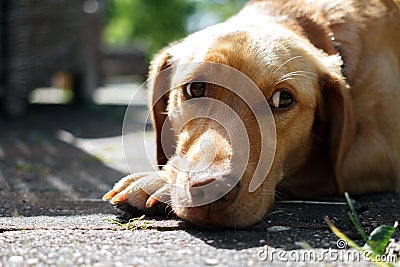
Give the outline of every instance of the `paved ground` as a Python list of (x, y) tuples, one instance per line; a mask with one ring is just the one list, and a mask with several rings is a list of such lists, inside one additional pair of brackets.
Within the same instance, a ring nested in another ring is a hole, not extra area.
[[(300, 259), (306, 253), (301, 249), (300, 242), (308, 242), (325, 261), (316, 264), (340, 266), (345, 265), (366, 266), (366, 263), (347, 263), (348, 250), (338, 249), (337, 242), (338, 238), (332, 234), (324, 221), (324, 216), (329, 216), (333, 222), (355, 240), (361, 243), (360, 238), (347, 219), (347, 208), (342, 198), (318, 200), (336, 202), (331, 204), (315, 203), (279, 203), (263, 221), (251, 228), (243, 230), (215, 231), (199, 229), (175, 218), (146, 218), (138, 224), (145, 227), (127, 231), (106, 219), (115, 219), (117, 212), (107, 203), (102, 202), (100, 198), (119, 178), (128, 173), (124, 164), (121, 142), (121, 127), (125, 108), (120, 106), (99, 106), (88, 108), (76, 108), (65, 106), (45, 106), (35, 105), (26, 118), (12, 120), (0, 119), (0, 266), (222, 266), (307, 266), (311, 263)], [(367, 232), (382, 224), (391, 225), (400, 218), (400, 194), (382, 194), (358, 197), (355, 203)], [(145, 138), (152, 141), (151, 132), (143, 133), (143, 129), (151, 130), (149, 126), (143, 123), (146, 110), (144, 106), (136, 106), (138, 119), (130, 123), (137, 125), (137, 134), (138, 145)], [(145, 152), (138, 149), (138, 157), (133, 167), (133, 172), (150, 168)], [(394, 238), (400, 241), (399, 230)], [(265, 256), (267, 251), (270, 257), (265, 260)]]

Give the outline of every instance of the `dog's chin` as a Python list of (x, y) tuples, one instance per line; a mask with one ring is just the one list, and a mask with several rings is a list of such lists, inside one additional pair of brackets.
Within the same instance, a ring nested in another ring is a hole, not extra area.
[(195, 198), (188, 202), (188, 194), (183, 193), (183, 191), (173, 193), (171, 197), (171, 204), (172, 208), (177, 216), (190, 222), (196, 225), (208, 228), (223, 228), (230, 227), (229, 212), (231, 206), (235, 201), (238, 195), (241, 187), (237, 185), (225, 195), (217, 200), (210, 203), (195, 202)]
[(191, 223), (205, 228), (214, 229), (228, 228), (232, 227), (227, 219), (228, 215), (219, 210), (218, 212), (214, 211), (212, 204), (207, 204), (209, 205), (205, 205), (197, 207), (193, 207), (175, 208), (174, 211), (177, 215), (179, 217), (190, 222)]
[(262, 219), (263, 216), (259, 217), (250, 216), (246, 217), (238, 211), (228, 209), (227, 211), (221, 210), (217, 210), (213, 211), (213, 208), (211, 204), (197, 207), (173, 208), (173, 209), (177, 216), (193, 224), (204, 228), (211, 229), (238, 229), (251, 227)]
[[(210, 229), (229, 229), (246, 228), (251, 226), (258, 222), (262, 219), (273, 204), (273, 198), (266, 200), (264, 195), (252, 196), (255, 197), (254, 201), (245, 201), (250, 196), (244, 196), (239, 192), (230, 192), (226, 195), (234, 195), (236, 194), (234, 203), (232, 202), (221, 199), (206, 205), (191, 207), (184, 206), (179, 203), (178, 198), (172, 197), (172, 208), (177, 216), (195, 225)], [(263, 198), (262, 203), (259, 198), (259, 197)], [(240, 191), (237, 187), (235, 190)]]

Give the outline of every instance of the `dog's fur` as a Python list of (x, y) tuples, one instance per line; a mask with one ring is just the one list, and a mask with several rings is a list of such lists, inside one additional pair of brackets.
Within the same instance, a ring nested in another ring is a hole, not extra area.
[[(272, 205), (277, 192), (284, 196), (309, 198), (317, 196), (341, 194), (344, 190), (354, 194), (400, 190), (400, 66), (400, 2), (396, 0), (306, 0), (252, 0), (238, 14), (220, 24), (207, 28), (165, 48), (153, 59), (150, 77), (171, 66), (194, 62), (213, 62), (228, 65), (247, 75), (259, 88), (269, 102), (276, 91), (283, 88), (292, 92), (296, 103), (290, 108), (283, 110), (273, 109), (276, 126), (277, 146), (274, 160), (270, 171), (264, 182), (256, 191), (251, 193), (247, 190), (259, 156), (260, 132), (253, 117), (235, 95), (221, 87), (208, 85), (206, 96), (215, 98), (235, 108), (241, 118), (246, 118), (245, 126), (250, 136), (250, 154), (249, 163), (237, 187), (223, 199), (200, 207), (185, 207), (179, 204), (187, 195), (171, 190), (170, 184), (177, 184), (190, 189), (192, 176), (190, 172), (182, 174), (173, 166), (181, 163), (174, 157), (167, 159), (177, 151), (182, 152), (189, 161), (199, 157), (198, 141), (205, 138), (213, 141), (216, 146), (216, 155), (210, 168), (228, 171), (232, 154), (241, 151), (233, 151), (227, 134), (221, 126), (211, 120), (201, 119), (191, 121), (179, 132), (167, 134), (166, 141), (168, 147), (161, 148), (161, 129), (166, 121), (175, 127), (174, 117), (165, 115), (186, 100), (183, 89), (172, 90), (158, 101), (154, 100), (169, 90), (170, 82), (168, 78), (155, 80), (150, 85), (154, 101), (150, 105), (153, 109), (153, 123), (157, 136), (158, 163), (164, 166), (160, 172), (149, 174), (133, 174), (123, 179), (103, 198), (115, 203), (126, 203), (144, 210), (159, 200), (167, 201), (178, 216), (199, 225), (223, 227), (245, 227), (261, 220)], [(197, 174), (196, 179), (206, 180), (209, 172)]]

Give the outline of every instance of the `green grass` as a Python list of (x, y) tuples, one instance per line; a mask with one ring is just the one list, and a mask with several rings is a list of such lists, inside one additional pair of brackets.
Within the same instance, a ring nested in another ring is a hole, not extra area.
[(43, 166), (39, 164), (30, 163), (26, 163), (18, 162), (14, 164), (15, 171), (16, 170), (22, 172), (27, 172), (36, 171), (43, 172), (47, 171), (46, 167)]
[(147, 221), (141, 221), (144, 219), (145, 215), (142, 215), (142, 216), (135, 218), (130, 219), (127, 223), (122, 223), (116, 220), (109, 218), (103, 218), (106, 220), (121, 227), (124, 230), (146, 230), (149, 226), (152, 223)]
[[(378, 266), (400, 266), (399, 258), (393, 258), (397, 260), (396, 262), (390, 262), (380, 261), (379, 259), (385, 258), (389, 257), (387, 249), (388, 245), (393, 241), (393, 235), (396, 231), (398, 226), (398, 222), (396, 221), (393, 226), (383, 225), (378, 227), (373, 230), (368, 237), (362, 227), (358, 214), (355, 210), (351, 200), (348, 193), (346, 191), (345, 196), (350, 210), (348, 213), (349, 218), (359, 233), (365, 243), (362, 247), (348, 237), (342, 232), (326, 217), (325, 220), (335, 235), (342, 239), (346, 241), (349, 246), (355, 249), (371, 260), (371, 262)], [(397, 257), (394, 254), (393, 257)]]
[(37, 163), (23, 162), (18, 162), (14, 164), (14, 169), (20, 174), (25, 174), (29, 173), (34, 175), (45, 176), (49, 175), (51, 172), (51, 170), (47, 167)]

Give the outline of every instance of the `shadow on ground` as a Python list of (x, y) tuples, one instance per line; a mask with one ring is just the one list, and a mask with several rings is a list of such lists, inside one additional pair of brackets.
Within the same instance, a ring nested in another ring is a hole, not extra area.
[[(299, 249), (306, 243), (314, 248), (327, 248), (338, 249), (337, 245), (338, 239), (329, 228), (324, 218), (327, 217), (340, 229), (349, 237), (361, 245), (365, 244), (361, 237), (350, 221), (347, 214), (349, 210), (345, 202), (345, 198), (336, 197), (338, 198), (322, 198), (318, 199), (314, 202), (305, 203), (301, 201), (293, 203), (277, 203), (272, 210), (263, 221), (248, 229), (242, 230), (216, 231), (209, 230), (199, 231), (194, 228), (186, 230), (192, 235), (203, 240), (209, 245), (219, 249), (228, 249), (241, 250), (265, 245), (286, 250)], [(393, 225), (395, 221), (399, 221), (400, 217), (400, 211), (398, 207), (400, 203), (400, 194), (390, 193), (385, 194), (376, 194), (352, 198), (359, 214), (362, 225), (367, 234), (371, 233), (375, 228), (381, 225)], [(398, 230), (394, 236), (395, 240), (400, 240), (400, 233)]]
[[(0, 216), (20, 215), (25, 216), (48, 215), (71, 215), (103, 212), (108, 212), (112, 210), (109, 205), (100, 201), (101, 196), (126, 172), (116, 170), (106, 165), (108, 154), (117, 154), (122, 158), (120, 147), (113, 149), (114, 144), (120, 145), (121, 130), (125, 107), (121, 106), (100, 106), (84, 107), (53, 105), (33, 105), (28, 115), (22, 118), (13, 119), (1, 118), (0, 131)], [(94, 141), (92, 145), (90, 140), (102, 140), (103, 147), (107, 139), (111, 140), (103, 152), (105, 160), (86, 152), (80, 146), (81, 142), (86, 146), (97, 146)], [(138, 120), (138, 130), (143, 130), (143, 124)]]

